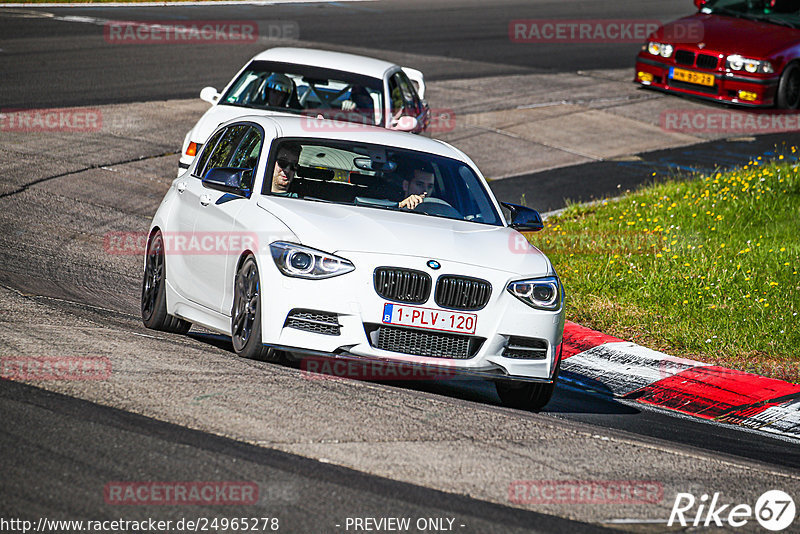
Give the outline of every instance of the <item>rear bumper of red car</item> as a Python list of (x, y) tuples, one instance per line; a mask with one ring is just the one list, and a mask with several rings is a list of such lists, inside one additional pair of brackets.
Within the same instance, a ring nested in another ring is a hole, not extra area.
[(749, 77), (745, 75), (732, 75), (715, 71), (705, 71), (691, 67), (687, 69), (714, 76), (714, 86), (707, 86), (673, 80), (670, 76), (670, 71), (676, 65), (667, 64), (640, 54), (637, 58), (634, 82), (649, 87), (665, 91), (689, 95), (699, 98), (751, 107), (768, 107), (774, 105), (779, 78), (778, 73), (771, 77)]

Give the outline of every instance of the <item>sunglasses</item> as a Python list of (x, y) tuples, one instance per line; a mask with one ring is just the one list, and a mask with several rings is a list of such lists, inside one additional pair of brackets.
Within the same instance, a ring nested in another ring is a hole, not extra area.
[(298, 163), (290, 160), (286, 158), (278, 158), (277, 161), (278, 166), (285, 171), (296, 171), (298, 167)]

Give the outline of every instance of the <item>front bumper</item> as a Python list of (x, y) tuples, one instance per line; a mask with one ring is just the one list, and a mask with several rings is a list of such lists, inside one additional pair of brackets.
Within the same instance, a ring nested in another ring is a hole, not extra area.
[[(434, 285), (441, 274), (455, 274), (480, 278), (492, 283), (492, 293), (486, 306), (479, 310), (466, 312), (477, 316), (474, 335), (435, 332), (428, 329), (392, 326), (417, 339), (438, 336), (448, 341), (457, 336), (465, 337), (472, 348), (466, 357), (427, 356), (381, 349), (375, 329), (389, 326), (382, 323), (384, 304), (390, 302), (378, 295), (374, 288), (373, 273), (377, 266), (390, 266), (425, 271), (427, 258), (404, 256), (387, 256), (365, 253), (339, 253), (356, 265), (356, 270), (342, 276), (321, 280), (309, 280), (287, 277), (280, 274), (271, 258), (262, 258), (260, 269), (262, 280), (262, 340), (265, 345), (289, 352), (303, 355), (331, 357), (356, 361), (388, 362), (424, 368), (439, 368), (447, 374), (477, 378), (509, 378), (545, 382), (552, 380), (564, 329), (564, 309), (552, 312), (531, 308), (506, 291), (509, 282), (523, 278), (508, 272), (447, 262), (450, 270), (440, 273), (430, 271)], [(336, 329), (323, 333), (298, 328), (286, 320), (298, 310), (308, 310), (321, 316), (335, 317)], [(520, 339), (542, 341), (542, 348), (535, 357), (509, 357), (509, 342), (517, 343)], [(436, 310), (449, 311), (436, 306), (432, 290), (429, 301), (412, 305)]]
[[(323, 352), (310, 349), (270, 344), (264, 346), (288, 353), (295, 359), (299, 359), (301, 368), (305, 373), (326, 373), (335, 377), (379, 381), (389, 380), (396, 381), (421, 380), (512, 380), (521, 382), (551, 384), (554, 382), (554, 377), (545, 378), (510, 375), (501, 367), (493, 366), (483, 369), (452, 366), (437, 362), (429, 364), (410, 361), (399, 361), (395, 358), (385, 358), (373, 355), (369, 356), (350, 353), (343, 347), (334, 352)], [(326, 365), (320, 360), (332, 360), (332, 364)]]
[[(774, 74), (769, 77), (727, 73), (719, 70), (706, 70), (691, 66), (684, 66), (660, 61), (646, 52), (641, 52), (637, 58), (634, 82), (646, 87), (650, 87), (664, 91), (689, 95), (703, 99), (734, 104), (751, 107), (769, 107), (774, 105), (778, 86), (779, 74)], [(679, 68), (714, 76), (714, 86), (706, 86), (673, 80), (669, 76), (671, 68)], [(747, 98), (742, 98), (743, 92), (747, 94)]]

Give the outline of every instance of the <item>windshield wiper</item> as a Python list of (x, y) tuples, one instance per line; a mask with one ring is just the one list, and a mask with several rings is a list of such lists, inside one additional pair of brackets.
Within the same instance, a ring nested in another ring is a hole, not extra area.
[(365, 206), (382, 208), (391, 209), (398, 209), (398, 202), (382, 199), (368, 197), (356, 196), (354, 200), (354, 205), (359, 206)]
[(748, 20), (771, 23), (779, 25), (783, 25), (795, 29), (796, 25), (785, 20), (766, 16), (761, 16), (754, 14), (734, 11), (723, 7), (712, 8), (712, 14), (725, 14)]
[(723, 7), (711, 7), (711, 14), (725, 14), (733, 16), (739, 18), (743, 18), (741, 12), (734, 11)]
[(796, 25), (788, 21), (782, 19), (776, 18), (771, 18), (766, 16), (762, 16), (752, 15), (752, 19), (756, 20), (776, 24), (787, 26), (794, 29)]
[(303, 200), (311, 201), (313, 202), (328, 203), (337, 203), (335, 201), (309, 196), (305, 196), (300, 198)]

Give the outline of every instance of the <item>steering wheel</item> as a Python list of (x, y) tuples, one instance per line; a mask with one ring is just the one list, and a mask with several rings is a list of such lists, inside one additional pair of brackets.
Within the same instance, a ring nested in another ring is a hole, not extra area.
[(450, 204), (447, 202), (441, 199), (433, 197), (427, 197), (413, 209), (415, 211), (431, 215), (436, 215), (451, 218), (463, 219), (463, 215)]

